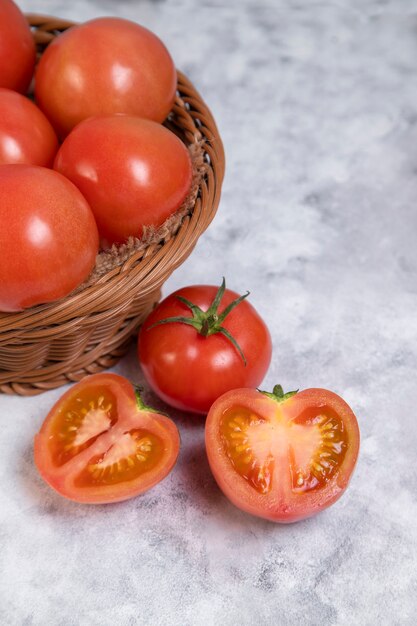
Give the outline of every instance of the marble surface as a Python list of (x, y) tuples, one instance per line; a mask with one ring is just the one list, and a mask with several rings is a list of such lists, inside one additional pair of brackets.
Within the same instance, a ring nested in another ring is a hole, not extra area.
[[(28, 12), (49, 13), (79, 21), (108, 13), (136, 20), (158, 33), (168, 46), (178, 66), (189, 75), (209, 103), (219, 125), (227, 155), (227, 174), (218, 215), (190, 258), (167, 282), (164, 292), (196, 282), (219, 283), (223, 274), (235, 291), (251, 290), (250, 300), (269, 323), (274, 345), (273, 362), (262, 387), (279, 382), (286, 388), (320, 386), (335, 390), (351, 404), (359, 419), (362, 436), (361, 456), (349, 490), (337, 504), (313, 519), (288, 526), (273, 525), (240, 512), (223, 497), (212, 478), (205, 458), (202, 420), (174, 413), (181, 431), (182, 447), (179, 462), (167, 480), (144, 496), (122, 504), (90, 508), (66, 501), (50, 490), (35, 473), (32, 454), (32, 437), (62, 389), (31, 399), (0, 396), (0, 621), (2, 625), (163, 626), (411, 625), (417, 622), (417, 416), (416, 412), (417, 320), (417, 6), (414, 0), (228, 0), (89, 1), (21, 0), (19, 5)], [(143, 380), (133, 351), (115, 369), (135, 382)]]

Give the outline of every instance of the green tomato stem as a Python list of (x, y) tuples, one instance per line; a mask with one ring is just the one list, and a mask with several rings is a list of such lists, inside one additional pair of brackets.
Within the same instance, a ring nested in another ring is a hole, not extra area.
[(220, 333), (232, 344), (242, 359), (246, 367), (247, 363), (244, 353), (238, 343), (228, 330), (222, 326), (222, 324), (231, 311), (241, 303), (249, 294), (249, 292), (232, 301), (220, 314), (218, 310), (226, 288), (224, 276), (222, 282), (208, 310), (204, 311), (199, 307), (182, 296), (176, 296), (178, 300), (184, 304), (192, 312), (192, 317), (178, 316), (171, 317), (160, 320), (149, 326), (147, 330), (159, 325), (170, 323), (181, 323), (193, 326), (196, 331), (204, 337), (208, 337), (214, 334)]
[(284, 393), (282, 385), (275, 385), (272, 392), (269, 392), (258, 389), (259, 392), (265, 395), (275, 401), (279, 403), (284, 402), (291, 397), (298, 393), (299, 389), (285, 393)]

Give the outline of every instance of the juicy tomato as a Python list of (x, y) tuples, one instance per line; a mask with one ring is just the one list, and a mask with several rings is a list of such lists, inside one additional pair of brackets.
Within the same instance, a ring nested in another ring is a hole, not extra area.
[(0, 88), (0, 164), (13, 163), (20, 163), (37, 165), (51, 167), (58, 148), (58, 142), (55, 132), (47, 119), (37, 106), (29, 99), (14, 91)]
[(60, 136), (64, 137), (77, 123), (92, 116), (122, 113), (162, 122), (171, 110), (175, 97), (177, 77), (175, 67), (171, 57), (164, 45), (157, 36), (145, 28), (125, 19), (104, 17), (95, 19), (69, 29), (55, 39), (44, 52), (37, 67), (35, 82), (35, 98)]
[(129, 499), (146, 491), (161, 481), (172, 470), (178, 455), (180, 442), (178, 430), (172, 420), (145, 406), (129, 381), (118, 375), (105, 373), (88, 376), (68, 390), (57, 402), (46, 417), (39, 433), (35, 436), (34, 453), (35, 463), (43, 479), (60, 494), (74, 501), (86, 503), (108, 503)]
[(16, 4), (11, 0), (0, 0), (0, 86), (24, 93), (27, 91), (33, 75), (35, 64), (35, 45), (28, 22)]
[(145, 378), (154, 391), (167, 403), (180, 409), (205, 414), (216, 399), (225, 392), (238, 386), (257, 387), (262, 380), (269, 366), (272, 348), (269, 331), (258, 313), (248, 302), (231, 290), (225, 289), (225, 281), (219, 289), (208, 285), (201, 285), (185, 287), (175, 292), (162, 301), (146, 319), (140, 331), (138, 343), (138, 356)]
[(43, 167), (15, 164), (11, 165), (0, 165), (0, 248), (1, 252), (0, 275), (0, 311), (17, 311), (41, 303), (53, 301), (68, 294), (86, 278), (93, 268), (98, 250), (98, 234), (93, 215), (84, 197), (72, 183), (56, 172)]
[(345, 491), (355, 466), (359, 450), (359, 428), (354, 414), (344, 400), (333, 392), (322, 389), (311, 389), (283, 394), (281, 386), (277, 386), (271, 395), (251, 389), (236, 389), (225, 394), (216, 401), (211, 408), (206, 421), (206, 449), (210, 467), (219, 486), (228, 499), (239, 508), (251, 514), (277, 522), (293, 522), (313, 515), (334, 503)]
[(67, 137), (56, 156), (54, 168), (63, 174), (79, 188), (89, 203), (96, 218), (103, 247), (123, 242), (130, 236), (141, 237), (145, 226), (159, 226), (180, 207), (190, 189), (192, 176), (192, 166), (188, 150), (176, 135), (156, 122), (128, 116), (117, 115), (108, 117), (92, 118), (81, 123)]

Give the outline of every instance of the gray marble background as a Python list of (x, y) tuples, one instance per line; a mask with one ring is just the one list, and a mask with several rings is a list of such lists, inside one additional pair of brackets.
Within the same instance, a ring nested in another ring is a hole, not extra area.
[[(286, 388), (324, 386), (341, 394), (357, 412), (362, 434), (360, 461), (348, 492), (335, 506), (313, 519), (289, 526), (274, 525), (241, 513), (223, 497), (210, 474), (204, 452), (202, 420), (175, 414), (181, 431), (183, 451), (171, 477), (144, 496), (122, 504), (91, 508), (66, 501), (50, 490), (35, 473), (32, 456), (32, 437), (62, 389), (31, 399), (0, 397), (1, 420), (0, 439), (0, 621), (2, 625), (162, 626), (411, 625), (417, 620), (417, 468), (416, 351), (417, 329), (417, 4), (415, 0), (247, 0), (109, 1), (20, 0), (23, 10), (82, 20), (106, 14), (128, 17), (154, 30), (167, 44), (178, 66), (189, 75), (209, 103), (221, 131), (227, 155), (227, 172), (219, 214), (189, 259), (166, 284), (165, 294), (180, 286), (199, 282), (218, 283), (225, 274), (231, 287), (240, 292), (251, 290), (251, 301), (270, 324), (275, 354), (263, 387), (279, 382)], [(133, 351), (116, 369), (136, 382), (142, 379)]]

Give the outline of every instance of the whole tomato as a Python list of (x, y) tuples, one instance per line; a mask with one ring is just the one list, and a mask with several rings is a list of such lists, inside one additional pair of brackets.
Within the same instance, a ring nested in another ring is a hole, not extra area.
[(192, 174), (191, 160), (187, 149), (176, 135), (156, 122), (123, 115), (93, 118), (79, 124), (65, 139), (55, 159), (54, 168), (74, 183), (81, 191), (89, 203), (96, 219), (103, 247), (123, 242), (130, 236), (141, 237), (144, 226), (159, 226), (180, 207), (190, 189)]
[(35, 82), (35, 98), (60, 136), (64, 137), (77, 123), (92, 116), (124, 113), (161, 122), (166, 118), (174, 103), (177, 79), (175, 67), (169, 52), (157, 36), (142, 26), (121, 18), (103, 17), (72, 27), (54, 39), (44, 52), (37, 67)]
[(6, 88), (18, 91), (23, 93), (26, 92), (33, 76), (36, 55), (34, 42), (28, 22), (16, 4), (11, 0), (0, 0), (0, 87)]
[(0, 275), (0, 311), (8, 312), (17, 311), (38, 304), (52, 301), (67, 295), (88, 276), (94, 265), (98, 247), (98, 234), (93, 215), (85, 199), (74, 185), (57, 172), (43, 167), (14, 164), (0, 166), (0, 248), (1, 252)]
[(0, 164), (19, 163), (38, 165), (47, 167), (52, 166), (55, 155), (58, 148), (58, 142), (55, 132), (47, 119), (37, 106), (29, 99), (14, 91), (0, 88)]
[(348, 485), (358, 457), (360, 436), (357, 420), (352, 410), (339, 395), (324, 389), (309, 389), (285, 393), (280, 385), (276, 385), (272, 393), (245, 388), (232, 390), (218, 398), (211, 407), (206, 421), (205, 432), (206, 452), (212, 472), (219, 486), (228, 499), (239, 508), (251, 514), (276, 522), (287, 523), (297, 521), (313, 515), (328, 507), (341, 497)]
[(145, 378), (153, 390), (166, 402), (177, 408), (202, 414), (207, 413), (214, 401), (225, 392), (238, 387), (258, 387), (270, 364), (272, 348), (269, 331), (258, 313), (245, 299), (248, 294), (240, 297), (234, 292), (225, 288), (225, 280), (219, 288), (207, 285), (200, 285), (185, 287), (175, 292), (162, 301), (146, 319), (139, 333), (138, 346), (138, 356)]

